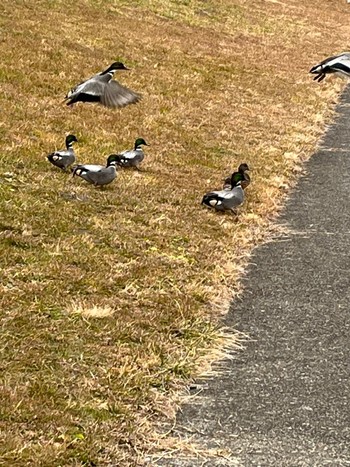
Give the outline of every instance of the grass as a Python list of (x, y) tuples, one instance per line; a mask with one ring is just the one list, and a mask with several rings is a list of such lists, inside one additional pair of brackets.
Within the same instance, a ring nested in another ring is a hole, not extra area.
[[(2, 266), (0, 284), (1, 324), (1, 404), (0, 465), (32, 466), (62, 465), (141, 465), (153, 435), (152, 427), (161, 417), (175, 413), (171, 395), (195, 374), (202, 359), (221, 343), (218, 325), (221, 312), (237, 288), (251, 249), (269, 236), (272, 220), (301, 170), (301, 163), (312, 153), (343, 83), (331, 78), (318, 86), (306, 73), (313, 64), (329, 54), (346, 49), (342, 39), (348, 32), (348, 6), (338, 1), (319, 2), (258, 0), (253, 4), (244, 0), (123, 1), (87, 0), (3, 1), (0, 20), (2, 68), (0, 74), (2, 120), (0, 126), (0, 254)], [(63, 145), (66, 134), (74, 133), (79, 139), (76, 149), (80, 162), (102, 163), (110, 153), (129, 147), (138, 135), (150, 143), (141, 173), (124, 170), (113, 185), (100, 191), (51, 167), (44, 156)], [(119, 80), (144, 96), (142, 103), (115, 112), (94, 105), (78, 105), (69, 110), (61, 101), (70, 87), (119, 59), (133, 70), (119, 75)], [(199, 203), (204, 192), (221, 186), (222, 179), (243, 161), (251, 165), (252, 182), (238, 220), (203, 210)]]

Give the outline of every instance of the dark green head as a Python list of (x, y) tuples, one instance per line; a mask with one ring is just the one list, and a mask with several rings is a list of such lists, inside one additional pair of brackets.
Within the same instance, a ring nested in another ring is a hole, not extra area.
[(234, 172), (231, 177), (231, 186), (233, 187), (237, 185), (237, 183), (243, 180), (244, 180), (244, 173), (238, 172)]
[(107, 159), (107, 167), (118, 164), (118, 163), (120, 160), (120, 156), (119, 156), (116, 154), (111, 154)]
[(244, 190), (250, 183), (250, 177), (247, 172), (249, 171), (249, 167), (246, 163), (242, 163), (238, 168), (238, 171), (233, 173), (231, 179), (231, 184), (232, 188), (235, 186), (237, 186), (238, 182), (241, 182), (241, 185)]
[(245, 173), (250, 170), (249, 169), (248, 165), (245, 163), (239, 164), (238, 171), (233, 173), (231, 177), (231, 183), (232, 187), (236, 186), (239, 181), (243, 181), (247, 179), (249, 180), (249, 176)]
[(71, 134), (66, 137), (66, 146), (67, 148), (71, 147), (74, 142), (78, 142), (78, 141), (75, 135), (74, 135)]
[(141, 146), (142, 145), (148, 145), (144, 139), (142, 138), (137, 138), (135, 141), (134, 149), (135, 148), (136, 150), (136, 148)]

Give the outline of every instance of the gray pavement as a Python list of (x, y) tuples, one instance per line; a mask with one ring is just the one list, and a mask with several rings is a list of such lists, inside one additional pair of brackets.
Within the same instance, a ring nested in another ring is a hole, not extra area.
[[(201, 447), (229, 448), (237, 458), (237, 466), (350, 466), (350, 87), (341, 98), (334, 124), (328, 129), (320, 149), (305, 166), (306, 172), (293, 192), (279, 221), (291, 228), (292, 234), (255, 249), (245, 281), (245, 289), (241, 299), (233, 302), (225, 324), (250, 335), (245, 350), (234, 354), (232, 361), (225, 362), (223, 374), (207, 381), (201, 393), (182, 409), (173, 433), (185, 438), (192, 434)], [(185, 467), (231, 465), (230, 461), (224, 458), (216, 460), (193, 456), (189, 459), (163, 459), (158, 465)]]

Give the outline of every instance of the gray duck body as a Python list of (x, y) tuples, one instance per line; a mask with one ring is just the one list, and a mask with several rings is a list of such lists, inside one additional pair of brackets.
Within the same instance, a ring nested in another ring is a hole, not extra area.
[(222, 190), (209, 192), (205, 194), (202, 200), (202, 204), (203, 204), (218, 211), (233, 211), (244, 202), (244, 192), (241, 186), (240, 180), (235, 187), (230, 190), (226, 189)]
[(144, 160), (145, 154), (142, 148), (142, 145), (148, 145), (143, 138), (137, 138), (134, 145), (134, 148), (130, 150), (126, 150), (116, 155), (117, 160), (117, 164), (121, 167), (133, 167), (138, 169), (140, 164)]
[(77, 165), (74, 169), (73, 173), (73, 177), (78, 176), (82, 178), (89, 183), (98, 186), (102, 186), (110, 184), (117, 176), (116, 161), (113, 155), (109, 156), (106, 167), (101, 166), (97, 165)]
[(120, 161), (120, 165), (123, 167), (138, 167), (139, 165), (143, 160), (145, 156), (144, 152), (141, 148), (137, 148), (136, 150), (123, 151), (120, 155), (121, 156)]

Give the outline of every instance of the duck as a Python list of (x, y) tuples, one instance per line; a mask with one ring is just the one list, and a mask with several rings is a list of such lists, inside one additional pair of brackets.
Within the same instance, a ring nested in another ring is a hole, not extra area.
[(144, 151), (143, 153), (142, 146), (144, 145), (149, 146), (143, 138), (136, 138), (133, 149), (123, 151), (120, 153), (115, 155), (117, 159), (117, 164), (121, 167), (132, 167), (140, 170), (139, 167), (145, 156)]
[(74, 163), (76, 159), (73, 147), (73, 143), (78, 141), (75, 135), (69, 134), (66, 138), (65, 142), (66, 144), (66, 149), (64, 150), (56, 151), (48, 155), (47, 158), (51, 164), (63, 170), (65, 170)]
[(208, 192), (203, 196), (202, 203), (206, 206), (214, 209), (218, 211), (230, 211), (236, 214), (235, 208), (243, 204), (245, 196), (241, 185), (241, 181), (238, 181), (234, 187), (229, 190), (228, 189), (224, 190)]
[(251, 180), (250, 177), (247, 172), (248, 171), (250, 170), (247, 163), (243, 163), (239, 165), (238, 170), (224, 180), (223, 190), (230, 190), (234, 187), (236, 186), (238, 181), (242, 181), (241, 182), (242, 189), (245, 189), (249, 185)]
[(116, 167), (117, 161), (116, 157), (113, 154), (108, 157), (106, 166), (96, 165), (78, 165), (74, 167), (73, 173), (73, 177), (78, 176), (82, 178), (89, 183), (98, 186), (103, 186), (111, 183), (115, 179), (117, 175), (117, 171)]
[(122, 62), (114, 62), (105, 70), (97, 74), (77, 85), (68, 92), (65, 99), (68, 100), (67, 105), (70, 106), (78, 102), (97, 102), (108, 108), (120, 108), (131, 104), (135, 104), (141, 99), (140, 95), (131, 90), (112, 79), (116, 70), (129, 70)]
[(350, 52), (344, 52), (342, 53), (325, 59), (318, 64), (312, 67), (310, 71), (311, 74), (316, 74), (314, 80), (321, 82), (325, 78), (327, 74), (336, 73), (341, 75), (345, 75), (346, 77), (350, 77)]

